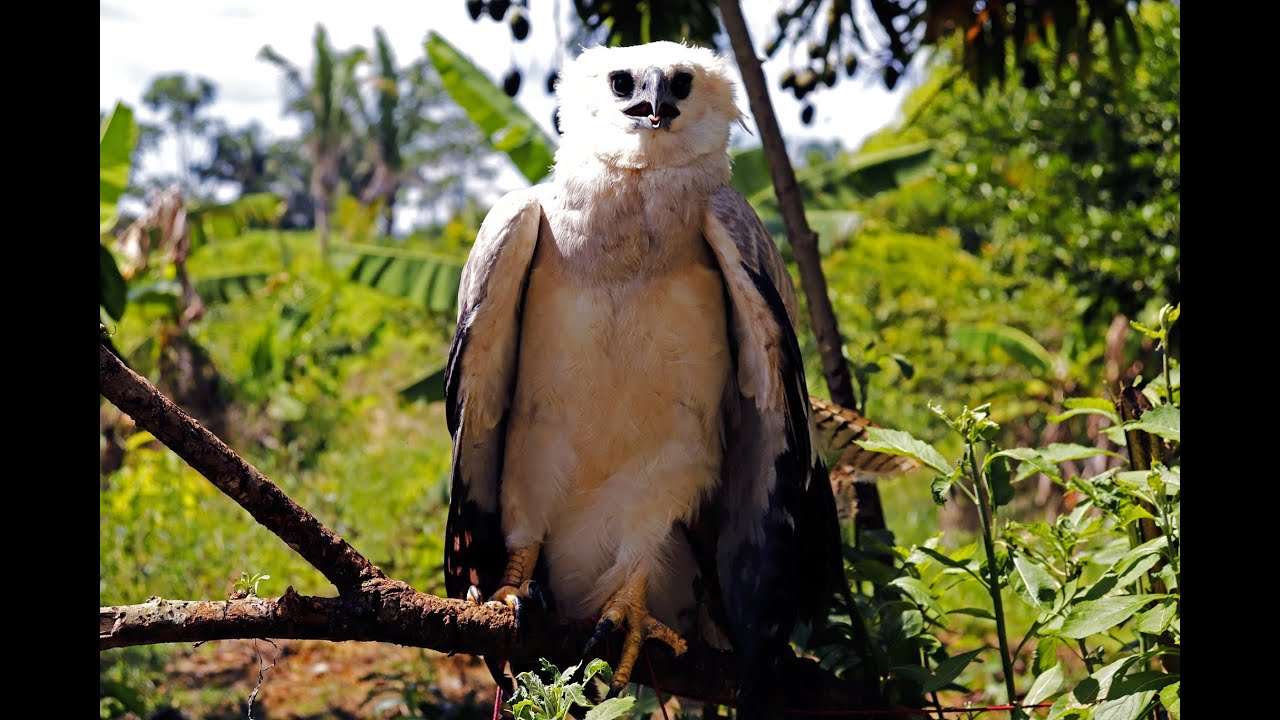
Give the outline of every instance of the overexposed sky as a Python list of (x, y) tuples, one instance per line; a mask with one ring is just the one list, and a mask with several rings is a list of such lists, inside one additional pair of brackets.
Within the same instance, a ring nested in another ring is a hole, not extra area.
[[(218, 99), (206, 110), (208, 116), (224, 118), (234, 127), (256, 119), (274, 138), (298, 133), (298, 123), (282, 114), (282, 74), (273, 66), (256, 58), (261, 47), (269, 44), (284, 57), (305, 68), (310, 66), (315, 24), (324, 23), (333, 48), (372, 47), (374, 26), (383, 28), (401, 66), (422, 57), (429, 29), (440, 33), (498, 81), (514, 63), (526, 70), (517, 101), (550, 132), (553, 103), (543, 87), (556, 39), (555, 7), (562, 13), (561, 30), (567, 36), (573, 11), (570, 0), (531, 0), (531, 32), (524, 43), (514, 43), (507, 25), (483, 16), (473, 23), (462, 0), (298, 0), (203, 0), (193, 3), (168, 0), (100, 0), (100, 108), (107, 111), (119, 100), (131, 105), (141, 119), (157, 120), (140, 102), (149, 81), (161, 73), (180, 72), (207, 77), (218, 86)], [(916, 73), (910, 73), (891, 94), (876, 80), (862, 75), (816, 94), (815, 122), (807, 128), (799, 120), (801, 106), (792, 95), (776, 88), (776, 77), (787, 64), (783, 52), (764, 66), (779, 122), (791, 147), (805, 140), (840, 138), (848, 149), (856, 147), (867, 135), (896, 119), (905, 87), (914, 83)], [(778, 0), (743, 0), (743, 6), (758, 50), (771, 37)], [(144, 171), (176, 172), (176, 151), (170, 141), (144, 161)], [(500, 174), (493, 189), (496, 194), (525, 184), (515, 171)], [(745, 92), (739, 94), (741, 108), (748, 110)]]

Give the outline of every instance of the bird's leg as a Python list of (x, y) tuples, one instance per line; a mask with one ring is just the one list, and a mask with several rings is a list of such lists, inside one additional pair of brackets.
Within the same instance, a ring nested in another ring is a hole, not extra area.
[(504, 603), (515, 608), (520, 597), (530, 597), (529, 584), (538, 558), (540, 547), (540, 543), (534, 543), (528, 546), (511, 551), (498, 589), (489, 600)]
[(604, 605), (596, 630), (584, 649), (584, 658), (588, 655), (598, 641), (615, 628), (625, 624), (626, 632), (621, 656), (613, 676), (612, 693), (616, 693), (628, 683), (636, 660), (644, 641), (653, 638), (667, 643), (678, 656), (687, 650), (687, 643), (679, 634), (649, 614), (646, 602), (647, 588), (647, 579), (644, 571), (636, 571), (610, 598)]
[[(518, 635), (523, 635), (527, 620), (530, 616), (528, 609), (531, 605), (540, 608), (543, 612), (552, 611), (552, 601), (547, 592), (537, 583), (531, 579), (538, 558), (540, 545), (536, 543), (511, 551), (498, 590), (489, 598), (490, 603), (504, 604), (514, 611)], [(467, 593), (467, 599), (477, 604), (483, 603), (483, 595), (479, 588), (472, 584)]]

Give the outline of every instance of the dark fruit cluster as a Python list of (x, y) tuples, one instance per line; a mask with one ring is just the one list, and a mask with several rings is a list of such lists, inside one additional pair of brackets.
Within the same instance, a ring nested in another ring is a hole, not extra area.
[(527, 39), (530, 31), (530, 24), (527, 13), (527, 0), (519, 0), (514, 3), (510, 0), (466, 0), (467, 12), (473, 21), (478, 21), (482, 14), (487, 13), (492, 20), (499, 22), (506, 18), (513, 37), (518, 43)]

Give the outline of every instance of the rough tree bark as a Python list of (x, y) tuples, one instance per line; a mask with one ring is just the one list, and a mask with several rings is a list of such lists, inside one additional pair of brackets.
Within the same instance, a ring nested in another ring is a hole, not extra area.
[[(824, 375), (833, 402), (848, 408), (857, 408), (850, 373), (843, 354), (843, 341), (830, 300), (818, 250), (818, 236), (808, 225), (796, 180), (772, 106), (764, 76), (738, 0), (718, 0), (719, 9), (746, 88), (750, 107), (758, 128), (788, 237), (792, 246), (809, 310), (812, 327), (819, 347)], [(878, 489), (874, 483), (859, 483), (854, 486), (857, 500), (856, 525), (859, 530), (885, 529), (886, 525)]]
[[(582, 648), (594, 629), (590, 622), (568, 622), (549, 618), (517, 631), (512, 613), (503, 605), (474, 603), (430, 595), (390, 578), (145, 380), (123, 365), (103, 339), (100, 351), (100, 392), (215, 485), (325, 575), (339, 591), (338, 597), (299, 596), (290, 586), (281, 597), (191, 601), (154, 598), (137, 605), (100, 607), (100, 650), (145, 644), (259, 638), (381, 641), (449, 653), (490, 654), (520, 663), (544, 657), (563, 666), (579, 661)], [(646, 683), (644, 674), (651, 666), (665, 693), (732, 706), (738, 690), (735, 657), (696, 645), (676, 659), (665, 646), (649, 646), (643, 651), (636, 682)], [(879, 709), (875, 701), (820, 667), (814, 659), (791, 657), (777, 665), (786, 707), (802, 710)], [(612, 643), (603, 657), (616, 664), (620, 643)]]

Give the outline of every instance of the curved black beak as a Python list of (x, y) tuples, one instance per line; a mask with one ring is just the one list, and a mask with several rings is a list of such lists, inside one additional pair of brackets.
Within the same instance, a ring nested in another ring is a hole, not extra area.
[(624, 114), (635, 118), (638, 126), (653, 130), (669, 128), (672, 120), (681, 114), (676, 105), (677, 99), (671, 94), (668, 79), (658, 67), (650, 67), (643, 72), (639, 88), (634, 95), (635, 103), (624, 110)]

